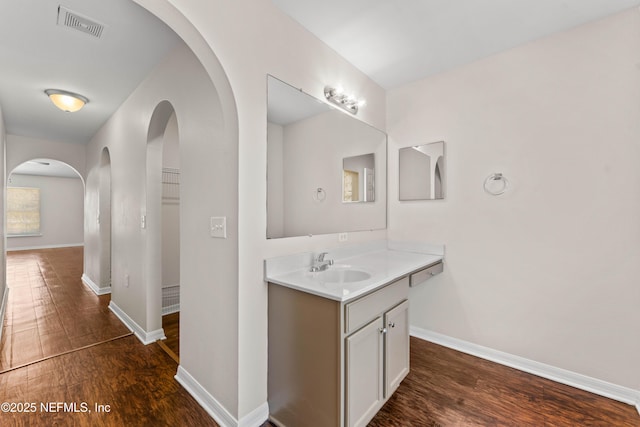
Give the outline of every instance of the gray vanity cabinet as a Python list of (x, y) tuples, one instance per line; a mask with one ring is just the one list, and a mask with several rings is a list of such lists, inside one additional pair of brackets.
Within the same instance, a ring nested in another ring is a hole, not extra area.
[(269, 282), (269, 347), (268, 396), (271, 420), (281, 427), (342, 427), (365, 426), (369, 422), (397, 388), (409, 371), (409, 336), (408, 301), (409, 277), (404, 277), (352, 301), (344, 302), (333, 300)]
[(409, 302), (406, 300), (399, 305), (380, 316), (364, 327), (346, 338), (346, 374), (347, 426), (352, 427), (366, 426), (396, 389), (409, 372), (409, 345), (408, 312)]
[(385, 347), (386, 351), (385, 356), (385, 397), (389, 397), (398, 387), (409, 371), (409, 301), (405, 301), (385, 314), (385, 327), (387, 331), (385, 337), (386, 342)]
[(384, 341), (382, 332), (384, 328), (383, 317), (378, 317), (366, 326), (346, 338), (346, 376), (347, 426), (365, 426), (383, 405), (384, 401)]

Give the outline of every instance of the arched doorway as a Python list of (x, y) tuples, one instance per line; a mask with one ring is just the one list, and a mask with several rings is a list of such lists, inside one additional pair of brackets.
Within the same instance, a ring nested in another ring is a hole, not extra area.
[(147, 138), (146, 181), (146, 212), (145, 216), (147, 259), (146, 273), (147, 287), (147, 311), (152, 331), (158, 327), (164, 331), (167, 344), (162, 347), (178, 362), (179, 348), (178, 340), (180, 280), (180, 167), (178, 123), (175, 111), (170, 102), (163, 101), (156, 106), (152, 115)]
[[(238, 371), (234, 364), (239, 349), (234, 343), (238, 334), (237, 297), (237, 169), (238, 121), (233, 95), (224, 71), (209, 46), (192, 24), (178, 12), (170, 1), (154, 0), (143, 6), (163, 20), (181, 36), (201, 61), (220, 95), (209, 99), (215, 99), (216, 106), (212, 113), (187, 115), (189, 121), (220, 125), (203, 140), (195, 138), (186, 131), (184, 140), (192, 144), (191, 157), (185, 161), (185, 169), (196, 172), (185, 178), (185, 186), (190, 188), (189, 200), (190, 208), (181, 220), (186, 224), (204, 224), (204, 234), (191, 227), (184, 238), (197, 258), (190, 263), (198, 269), (185, 268), (193, 285), (190, 291), (188, 308), (191, 313), (186, 328), (192, 332), (188, 343), (194, 354), (184, 361), (178, 376), (186, 381), (189, 371), (196, 376), (213, 396), (220, 396), (221, 405), (236, 413), (237, 405), (233, 402), (238, 390)], [(120, 296), (123, 306), (145, 330), (155, 330), (146, 323), (150, 315), (142, 309), (144, 302), (141, 297), (147, 293), (140, 290), (143, 277), (140, 259), (145, 255), (140, 236), (140, 203), (144, 197), (140, 191), (143, 181), (136, 172), (134, 180), (125, 180), (122, 171), (137, 171), (143, 168), (139, 133), (118, 134), (117, 142), (110, 144), (94, 143), (87, 155), (87, 188), (92, 192), (86, 221), (93, 228), (85, 241), (91, 245), (98, 243), (94, 231), (98, 234), (100, 245), (85, 253), (93, 258), (98, 252), (99, 262), (92, 261), (90, 274), (101, 285), (111, 282), (115, 298)], [(207, 227), (210, 215), (223, 215), (229, 218), (229, 238), (224, 241), (210, 241)], [(136, 137), (136, 156), (129, 156), (122, 147), (131, 135)], [(224, 323), (225, 328), (212, 328), (207, 341), (196, 335), (203, 325), (211, 326)], [(195, 191), (204, 184), (216, 188), (218, 196), (215, 201), (208, 192), (203, 197)], [(110, 205), (114, 216), (104, 214), (104, 207)], [(220, 150), (199, 150), (204, 145), (210, 147), (215, 145)], [(107, 218), (112, 232), (105, 234)], [(214, 165), (202, 165), (200, 159), (205, 159)], [(105, 196), (105, 203), (98, 199), (99, 194)], [(199, 303), (206, 300), (210, 302), (209, 306)], [(196, 216), (194, 206), (198, 207), (200, 212)], [(99, 151), (106, 146), (110, 147), (108, 151)], [(200, 367), (200, 363), (207, 363), (205, 368)], [(100, 190), (95, 192), (98, 181)], [(189, 99), (182, 104), (189, 105)]]
[(13, 169), (8, 176), (6, 202), (7, 250), (40, 249), (69, 246), (79, 246), (83, 245), (84, 203), (84, 179), (73, 167), (64, 162), (48, 158), (35, 158), (22, 163)]
[[(31, 363), (85, 346), (92, 331), (83, 320), (92, 317), (91, 309), (99, 309), (97, 299), (87, 303), (87, 298), (96, 297), (78, 281), (83, 268), (83, 251), (85, 184), (81, 175), (67, 163), (49, 158), (34, 158), (15, 167), (8, 176), (6, 192), (7, 213), (5, 226), (8, 232), (6, 262), (8, 293), (6, 308), (6, 317), (13, 327), (5, 329), (2, 339), (2, 356), (0, 360), (0, 371)], [(86, 317), (75, 315), (81, 310)], [(81, 329), (76, 328), (78, 324), (83, 324)]]
[(99, 172), (99, 186), (98, 190), (99, 194), (99, 210), (96, 221), (98, 228), (100, 254), (99, 259), (99, 283), (98, 289), (93, 290), (99, 295), (106, 294), (111, 292), (111, 280), (112, 236), (111, 177), (111, 160), (109, 150), (105, 147), (102, 151), (100, 159)]
[[(239, 173), (239, 136), (238, 115), (234, 95), (226, 73), (211, 47), (210, 40), (205, 40), (196, 27), (169, 0), (133, 0), (164, 22), (180, 36), (202, 67), (192, 67), (181, 87), (162, 84), (144, 96), (145, 110), (152, 114), (146, 101), (155, 99), (153, 109), (164, 99), (170, 99), (180, 117), (181, 162), (180, 240), (185, 256), (181, 256), (180, 327), (180, 346), (183, 351), (175, 378), (212, 413), (236, 415), (239, 389), (239, 307), (238, 191)], [(148, 290), (146, 238), (139, 247), (140, 235), (131, 225), (140, 225), (140, 212), (134, 204), (135, 194), (141, 194), (137, 200), (147, 197), (138, 191), (139, 187), (126, 189), (126, 170), (136, 170), (135, 160), (144, 158), (138, 150), (136, 156), (125, 156), (115, 144), (112, 151), (113, 159), (118, 159), (118, 167), (113, 169), (113, 203), (128, 202), (118, 209), (114, 235), (114, 291), (111, 309), (121, 305), (140, 325), (139, 337), (145, 344), (156, 339), (155, 315), (151, 316)], [(227, 233), (223, 240), (210, 235), (210, 220), (214, 217), (225, 217), (227, 222)], [(193, 84), (195, 73), (209, 80), (188, 97), (184, 88)], [(145, 300), (141, 301), (139, 287), (134, 288), (140, 272), (142, 266)], [(183, 68), (190, 58), (180, 55), (173, 63)], [(122, 281), (130, 270), (133, 275), (131, 289)], [(138, 248), (143, 250), (144, 266), (134, 262), (141, 257)], [(143, 219), (147, 214), (145, 201), (141, 207)], [(126, 223), (120, 224), (121, 208)], [(216, 403), (212, 406), (210, 396), (216, 396)], [(117, 140), (122, 141), (129, 136), (122, 134)], [(139, 110), (132, 115), (140, 118)], [(128, 106), (135, 105), (132, 97)], [(206, 339), (201, 335), (206, 329)]]

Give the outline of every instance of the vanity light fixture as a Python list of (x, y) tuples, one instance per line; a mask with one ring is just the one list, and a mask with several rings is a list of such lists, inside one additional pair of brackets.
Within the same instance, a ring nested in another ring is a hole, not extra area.
[(358, 111), (358, 109), (366, 104), (366, 101), (362, 99), (356, 99), (355, 96), (345, 94), (343, 89), (341, 87), (335, 88), (329, 86), (325, 86), (324, 93), (327, 100), (336, 105), (355, 115)]
[(56, 107), (66, 112), (75, 112), (80, 110), (89, 100), (84, 96), (63, 90), (53, 89), (47, 89), (45, 92)]

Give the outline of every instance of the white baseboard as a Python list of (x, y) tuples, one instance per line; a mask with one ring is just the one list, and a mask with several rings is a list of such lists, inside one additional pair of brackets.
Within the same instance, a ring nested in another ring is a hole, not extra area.
[(83, 274), (81, 278), (82, 282), (88, 287), (97, 295), (101, 295), (110, 294), (112, 290), (111, 286), (105, 287), (100, 287), (94, 282), (85, 274)]
[(221, 427), (259, 427), (268, 419), (269, 415), (268, 403), (266, 402), (239, 420), (239, 421), (219, 402), (194, 378), (181, 366), (179, 366), (175, 378), (194, 398)]
[(412, 326), (410, 326), (410, 334), (415, 337), (506, 366), (573, 387), (631, 405), (635, 405), (640, 414), (640, 390), (636, 390), (604, 381), (584, 375), (514, 355), (454, 338), (431, 331)]
[(132, 319), (120, 308), (112, 301), (111, 301), (109, 305), (110, 310), (125, 324), (144, 345), (147, 345), (155, 342), (158, 340), (166, 339), (163, 329), (161, 328), (154, 331), (147, 332)]
[(39, 246), (17, 247), (7, 247), (7, 252), (32, 250), (47, 249), (65, 248), (74, 247), (82, 247), (85, 245), (82, 243), (73, 243), (69, 244), (46, 245)]
[(2, 337), (2, 336), (5, 314), (6, 310), (6, 306), (8, 298), (9, 288), (5, 285), (4, 293), (2, 299), (2, 300), (0, 304), (0, 341)]
[(240, 419), (238, 425), (240, 427), (258, 427), (265, 423), (269, 417), (269, 409), (268, 402), (264, 402), (264, 403), (245, 416)]
[(225, 409), (223, 405), (219, 402), (194, 378), (181, 366), (178, 366), (178, 369), (175, 378), (194, 398), (221, 427), (238, 427), (238, 422), (234, 416)]

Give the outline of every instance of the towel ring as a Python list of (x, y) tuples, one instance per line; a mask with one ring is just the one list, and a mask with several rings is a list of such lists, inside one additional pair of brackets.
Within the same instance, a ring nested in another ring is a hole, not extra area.
[(317, 188), (317, 189), (313, 191), (313, 199), (318, 202), (320, 202), (324, 201), (326, 197), (326, 193), (324, 189), (320, 187)]
[(484, 190), (489, 194), (496, 196), (505, 193), (508, 187), (508, 181), (506, 177), (501, 173), (493, 173), (486, 178), (484, 182)]

